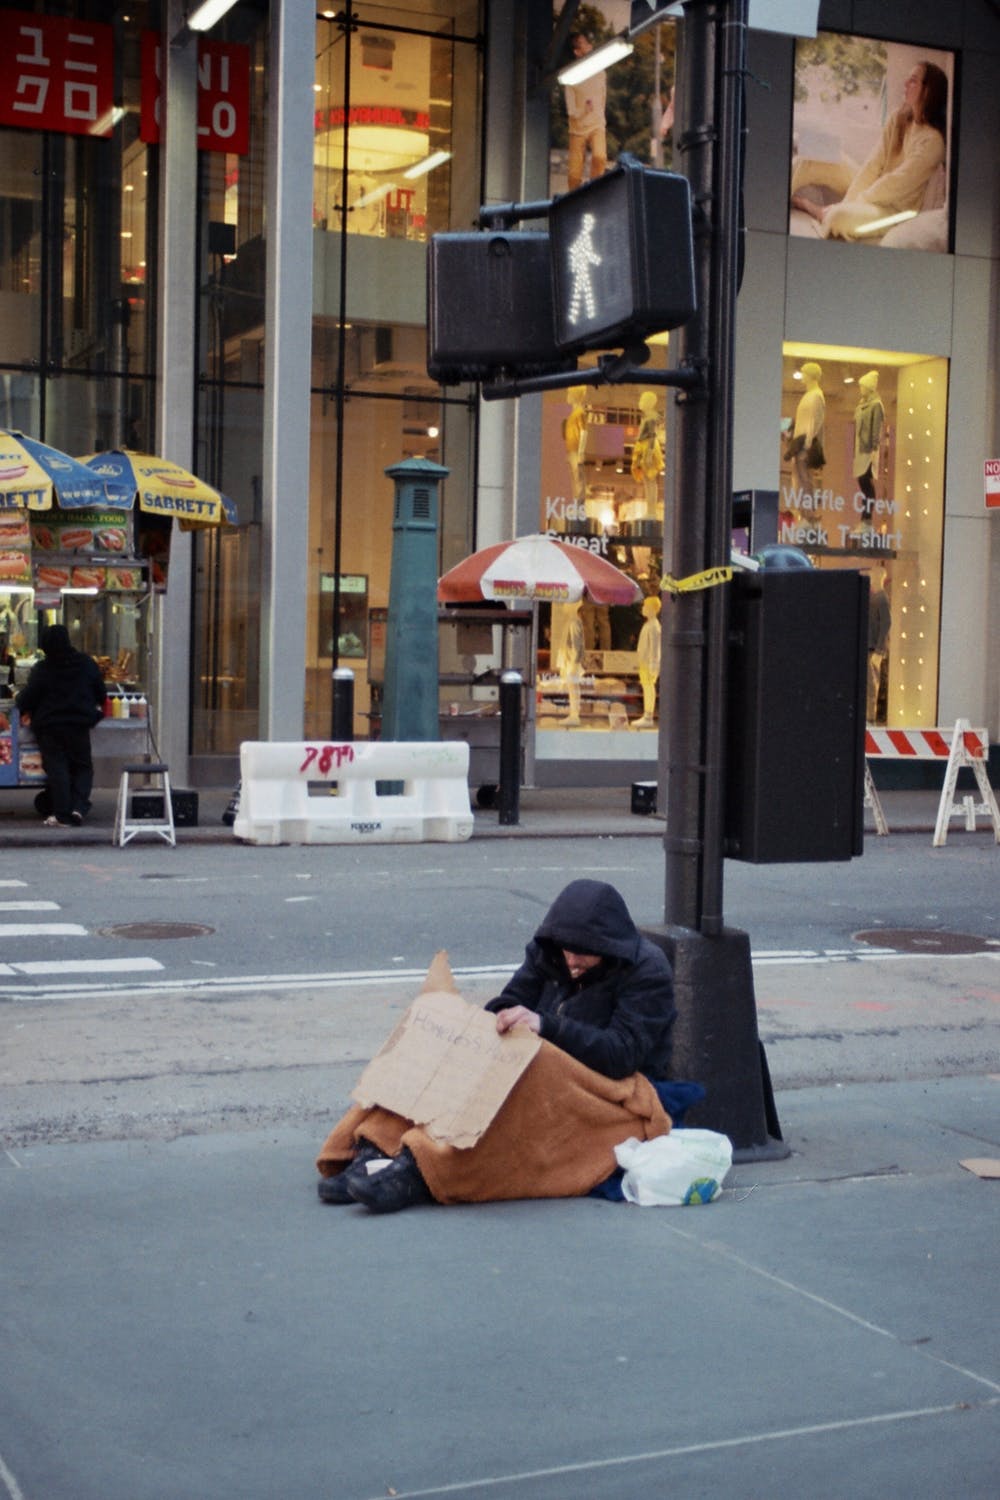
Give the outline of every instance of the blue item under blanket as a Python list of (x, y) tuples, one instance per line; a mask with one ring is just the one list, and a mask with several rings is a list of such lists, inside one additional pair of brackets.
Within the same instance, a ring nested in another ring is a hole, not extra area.
[[(702, 1102), (706, 1096), (705, 1088), (700, 1083), (684, 1081), (651, 1081), (663, 1107), (670, 1116), (675, 1128), (683, 1128), (683, 1121), (688, 1109)], [(610, 1176), (590, 1190), (588, 1196), (615, 1202), (625, 1201), (621, 1185), (624, 1169), (616, 1168)]]

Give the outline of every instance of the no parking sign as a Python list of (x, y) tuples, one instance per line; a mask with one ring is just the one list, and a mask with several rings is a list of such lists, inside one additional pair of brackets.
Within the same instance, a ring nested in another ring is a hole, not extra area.
[(1000, 508), (1000, 459), (984, 460), (984, 483), (986, 508)]

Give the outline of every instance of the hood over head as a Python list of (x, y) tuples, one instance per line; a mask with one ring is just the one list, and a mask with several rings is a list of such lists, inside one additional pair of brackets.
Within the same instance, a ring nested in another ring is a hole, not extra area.
[(580, 879), (569, 883), (555, 899), (535, 934), (536, 941), (576, 953), (597, 954), (605, 958), (636, 962), (642, 940), (621, 894), (609, 884), (591, 879)]
[(72, 655), (74, 651), (67, 628), (61, 624), (54, 624), (45, 628), (41, 633), (39, 640), (40, 649), (45, 653), (47, 660), (56, 661), (67, 658)]

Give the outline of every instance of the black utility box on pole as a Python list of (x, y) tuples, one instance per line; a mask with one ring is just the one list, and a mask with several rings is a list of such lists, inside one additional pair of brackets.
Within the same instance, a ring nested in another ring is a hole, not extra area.
[(868, 621), (868, 578), (855, 570), (762, 571), (733, 576), (729, 638), (725, 822), (726, 854), (753, 863), (845, 860), (863, 854), (864, 758)]

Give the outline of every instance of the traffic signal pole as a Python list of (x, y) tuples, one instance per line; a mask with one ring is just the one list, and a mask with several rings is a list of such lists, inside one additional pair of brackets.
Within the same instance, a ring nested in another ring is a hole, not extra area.
[[(728, 1134), (738, 1160), (786, 1157), (757, 1025), (749, 937), (723, 923), (725, 745), (728, 637), (728, 588), (718, 586), (669, 594), (662, 613), (664, 640), (659, 779), (665, 790), (665, 926), (647, 931), (667, 952), (674, 968), (677, 1015), (672, 1075), (699, 1080), (708, 1092), (697, 1122)], [(686, 0), (680, 33), (675, 154), (692, 190), (698, 311), (675, 336), (680, 367), (703, 373), (703, 380), (679, 394), (673, 418), (673, 458), (666, 509), (673, 526), (664, 573), (681, 582), (730, 563), (732, 521), (732, 431), (735, 313), (740, 251), (740, 199), (747, 0)]]

